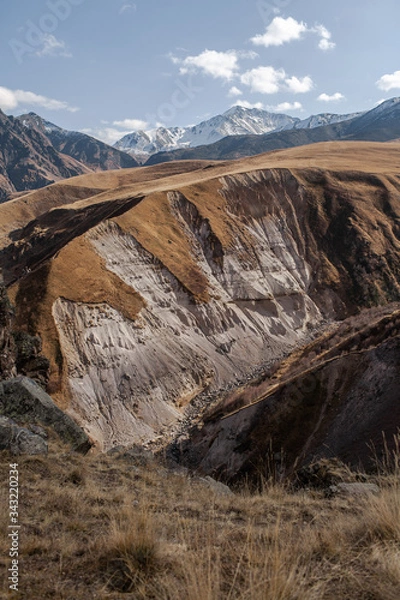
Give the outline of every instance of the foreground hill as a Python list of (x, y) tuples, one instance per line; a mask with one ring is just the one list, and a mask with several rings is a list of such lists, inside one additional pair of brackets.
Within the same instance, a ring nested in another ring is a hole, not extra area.
[(43, 337), (43, 351), (51, 361), (50, 393), (85, 427), (100, 448), (106, 449), (118, 444), (145, 443), (173, 430), (182, 419), (185, 407), (198, 401), (207, 403), (217, 393), (264, 370), (321, 331), (330, 321), (357, 313), (362, 308), (400, 300), (399, 271), (400, 184), (397, 144), (331, 143), (259, 156), (236, 162), (218, 163), (188, 162), (86, 175), (56, 184), (0, 206), (1, 244), (0, 262), (16, 307), (19, 326)]
[[(210, 482), (166, 467), (137, 449), (105, 455), (79, 456), (51, 439), (49, 456), (18, 456), (19, 477), (24, 483), (19, 506), (24, 518), (24, 533), (19, 551), (20, 589), (27, 598), (59, 598), (79, 600), (129, 600), (162, 598), (173, 600), (178, 598), (201, 599), (263, 600), (267, 598), (301, 600), (396, 600), (400, 594), (398, 571), (398, 546), (400, 542), (398, 473), (375, 476), (369, 485), (375, 493), (326, 497), (323, 490), (289, 491), (282, 486), (265, 486), (262, 493), (252, 495), (245, 489), (236, 494)], [(7, 559), (10, 542), (5, 517), (0, 539), (5, 574), (10, 563)], [(334, 483), (357, 480), (357, 475), (336, 467)], [(0, 472), (4, 481), (9, 477), (9, 464), (16, 459), (3, 451)], [(9, 583), (4, 575), (2, 581), (5, 599)]]

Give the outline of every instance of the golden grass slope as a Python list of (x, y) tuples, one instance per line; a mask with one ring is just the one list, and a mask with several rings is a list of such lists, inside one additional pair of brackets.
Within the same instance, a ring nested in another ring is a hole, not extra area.
[[(398, 143), (342, 142), (327, 142), (304, 147), (277, 151), (231, 162), (185, 161), (163, 164), (156, 166), (105, 172), (80, 176), (31, 193), (4, 204), (0, 205), (0, 225), (2, 234), (6, 235), (12, 230), (51, 208), (73, 204), (80, 199), (89, 202), (96, 202), (108, 199), (127, 197), (171, 190), (192, 185), (231, 174), (243, 173), (261, 169), (284, 169), (299, 170), (312, 168), (334, 171), (358, 171), (363, 173), (388, 174), (400, 177), (400, 149)], [(71, 189), (80, 187), (80, 191)]]
[[(400, 596), (400, 505), (399, 472), (377, 474), (374, 479), (380, 490), (378, 496), (325, 498), (323, 491), (291, 491), (280, 485), (267, 484), (261, 493), (251, 494), (245, 488), (231, 496), (217, 495), (200, 480), (167, 470), (163, 465), (151, 461), (144, 465), (132, 458), (119, 458), (102, 455), (82, 457), (71, 453), (51, 439), (49, 456), (18, 457), (20, 480), (23, 486), (20, 501), (21, 536), (19, 564), (21, 597), (47, 600), (179, 600), (380, 600), (397, 600)], [(9, 543), (7, 511), (2, 511), (0, 521), (1, 568), (0, 598), (9, 598), (7, 577)], [(16, 459), (3, 451), (1, 455), (0, 469), (3, 480), (8, 478), (8, 464)], [(5, 487), (0, 500), (6, 504)]]
[[(0, 249), (11, 245), (9, 234), (37, 219), (38, 224), (31, 237), (14, 242), (15, 256), (33, 254), (37, 239), (44, 246), (57, 230), (57, 211), (61, 209), (81, 217), (89, 208), (128, 199), (144, 197), (135, 207), (112, 219), (122, 231), (134, 236), (141, 246), (170, 271), (197, 302), (208, 302), (210, 292), (208, 282), (196, 259), (184, 229), (176, 218), (168, 193), (179, 192), (209, 226), (214, 236), (226, 251), (239, 238), (251, 257), (252, 240), (244, 221), (256, 211), (267, 218), (290, 209), (301, 224), (303, 231), (293, 222), (293, 228), (311, 266), (315, 268), (315, 294), (319, 295), (319, 288), (330, 286), (344, 296), (350, 284), (344, 263), (349, 260), (356, 264), (360, 255), (348, 256), (347, 248), (341, 248), (341, 211), (351, 209), (350, 221), (353, 232), (364, 246), (357, 249), (372, 263), (379, 257), (391, 264), (379, 267), (386, 280), (371, 282), (372, 295), (364, 301), (384, 302), (392, 292), (397, 293), (398, 254), (400, 250), (400, 149), (398, 143), (332, 142), (270, 153), (232, 162), (183, 161), (148, 167), (84, 175), (23, 196), (0, 206)], [(58, 253), (45, 265), (32, 261), (32, 273), (18, 282), (12, 292), (17, 304), (19, 326), (40, 332), (53, 369), (52, 389), (59, 389), (60, 373), (57, 361), (58, 344), (52, 314), (52, 306), (58, 296), (75, 302), (106, 303), (133, 319), (142, 306), (139, 296), (107, 269), (83, 235), (63, 247), (61, 235)], [(269, 171), (271, 184), (266, 193), (262, 178), (249, 193), (250, 174)], [(53, 225), (40, 230), (40, 219), (47, 214), (54, 214)], [(238, 176), (231, 196), (224, 186), (231, 175)], [(284, 189), (289, 176), (291, 186), (297, 185), (290, 193)], [(361, 271), (357, 276), (362, 283), (366, 275)], [(307, 194), (307, 201), (303, 202), (301, 194)], [(331, 231), (335, 219), (335, 230)]]

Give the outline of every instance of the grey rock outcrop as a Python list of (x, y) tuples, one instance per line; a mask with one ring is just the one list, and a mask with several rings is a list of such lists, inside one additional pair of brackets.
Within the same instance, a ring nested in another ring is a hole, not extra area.
[(368, 483), (364, 483), (358, 482), (356, 483), (340, 483), (337, 485), (329, 487), (329, 496), (361, 497), (373, 495), (378, 495), (380, 492), (379, 488), (376, 484)]
[(13, 420), (3, 416), (0, 416), (0, 450), (8, 450), (14, 455), (26, 454), (31, 455), (46, 454), (48, 450), (47, 442), (40, 436), (25, 428), (19, 426)]
[(6, 290), (1, 281), (1, 272), (0, 274), (0, 380), (15, 376), (16, 372), (15, 360), (16, 358), (16, 346), (11, 332), (13, 316), (13, 310), (8, 298)]
[(217, 481), (209, 476), (204, 477), (199, 480), (206, 485), (212, 493), (216, 495), (225, 496), (233, 496), (234, 494), (230, 488), (226, 485), (221, 482)]
[(49, 395), (37, 384), (28, 378), (20, 376), (0, 383), (0, 414), (12, 418), (19, 422), (38, 424), (53, 428), (63, 441), (71, 445), (73, 450), (84, 453), (90, 449), (91, 443), (85, 432), (67, 415), (57, 407)]

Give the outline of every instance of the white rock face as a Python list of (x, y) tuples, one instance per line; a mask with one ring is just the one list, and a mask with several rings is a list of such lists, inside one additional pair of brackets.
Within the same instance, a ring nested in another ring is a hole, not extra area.
[[(202, 218), (195, 205), (178, 192), (170, 192), (169, 197), (171, 209), (190, 242), (194, 257), (209, 281), (210, 302), (197, 303), (162, 263), (143, 248), (132, 235), (126, 234), (112, 221), (105, 222), (87, 234), (99, 255), (105, 260), (106, 266), (144, 298), (146, 306), (135, 321), (131, 321), (108, 306), (90, 306), (59, 299), (54, 306), (53, 314), (58, 329), (72, 397), (71, 409), (78, 420), (103, 450), (118, 444), (142, 443), (155, 437), (177, 421), (184, 406), (203, 389), (217, 389), (249, 373), (265, 362), (277, 358), (295, 346), (322, 319), (319, 310), (307, 294), (310, 278), (310, 268), (306, 263), (285, 218), (280, 214), (249, 217), (245, 220), (246, 242), (238, 236), (234, 245), (223, 250), (207, 219)], [(263, 174), (224, 179), (224, 190), (243, 185), (239, 178), (253, 177), (255, 184), (262, 182)]]

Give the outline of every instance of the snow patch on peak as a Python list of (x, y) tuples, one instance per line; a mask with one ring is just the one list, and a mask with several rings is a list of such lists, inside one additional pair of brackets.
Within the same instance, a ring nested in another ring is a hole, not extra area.
[(196, 125), (187, 127), (158, 128), (152, 130), (135, 132), (125, 136), (115, 144), (116, 148), (128, 153), (144, 162), (150, 156), (155, 153), (182, 148), (194, 147), (211, 144), (227, 136), (252, 134), (259, 135), (288, 128), (292, 128), (299, 120), (290, 116), (272, 113), (257, 109), (249, 109), (239, 106), (234, 106), (223, 114), (215, 116)]

